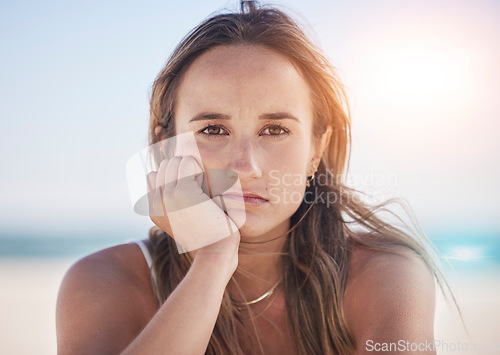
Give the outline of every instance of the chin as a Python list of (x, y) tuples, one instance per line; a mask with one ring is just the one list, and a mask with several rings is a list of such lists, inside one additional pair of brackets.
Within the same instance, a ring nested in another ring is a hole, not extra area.
[(257, 223), (253, 223), (247, 219), (243, 226), (239, 229), (240, 235), (243, 238), (255, 238), (260, 236), (264, 234), (270, 230), (266, 228), (261, 224)]
[(278, 236), (278, 234), (286, 232), (288, 230), (289, 222), (289, 218), (285, 220), (280, 222), (274, 221), (264, 221), (256, 216), (247, 215), (247, 218), (243, 226), (239, 229), (241, 238), (246, 239), (259, 239), (259, 237), (263, 237), (263, 240), (267, 240)]

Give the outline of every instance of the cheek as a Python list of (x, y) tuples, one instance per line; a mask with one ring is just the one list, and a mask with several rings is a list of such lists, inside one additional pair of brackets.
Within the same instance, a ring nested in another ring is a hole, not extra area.
[(309, 150), (306, 145), (295, 144), (287, 146), (276, 155), (267, 173), (270, 196), (273, 203), (283, 205), (283, 208), (293, 210), (292, 214), (301, 203), (304, 197), (307, 176), (306, 175), (308, 164), (308, 160)]
[(296, 173), (280, 171), (276, 169), (269, 172), (269, 191), (272, 204), (289, 205), (298, 207), (302, 201), (305, 192), (306, 176), (301, 172), (294, 172)]
[(298, 175), (305, 174), (307, 170), (309, 158), (309, 152), (310, 150), (308, 146), (304, 144), (297, 144), (287, 144), (273, 150), (271, 149), (267, 150), (266, 158), (267, 164), (272, 170), (277, 171), (279, 175)]
[[(277, 160), (276, 162), (268, 172), (270, 194), (272, 198), (272, 202), (293, 208), (293, 206), (298, 207), (302, 201), (305, 190), (306, 178), (306, 159), (302, 156), (293, 155), (295, 156), (288, 156)], [(303, 153), (297, 152), (299, 154), (303, 155)]]
[(215, 143), (211, 144), (206, 144), (197, 139), (197, 144), (201, 159), (205, 169), (220, 169), (224, 168), (224, 162), (227, 158), (227, 153), (225, 156), (223, 149), (220, 145)]

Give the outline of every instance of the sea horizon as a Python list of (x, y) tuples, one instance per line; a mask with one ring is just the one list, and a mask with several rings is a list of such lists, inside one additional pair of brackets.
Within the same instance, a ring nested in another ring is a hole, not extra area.
[[(91, 237), (79, 235), (55, 236), (33, 235), (25, 233), (0, 233), (0, 259), (25, 258), (74, 258), (75, 260), (95, 252), (116, 245), (149, 238), (147, 228), (142, 234), (127, 233), (121, 234), (104, 234), (100, 237)], [(500, 267), (500, 233), (490, 232), (477, 233), (467, 232), (448, 232), (427, 234), (431, 242), (437, 249), (439, 258), (445, 269), (459, 271), (469, 271), (474, 272), (474, 270)]]

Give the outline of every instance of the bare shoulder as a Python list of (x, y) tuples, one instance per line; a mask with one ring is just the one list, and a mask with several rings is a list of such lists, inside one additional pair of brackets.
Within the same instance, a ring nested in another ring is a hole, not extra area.
[(81, 259), (74, 263), (66, 273), (61, 284), (58, 296), (56, 311), (56, 322), (58, 350), (58, 354), (118, 353), (126, 347), (140, 332), (156, 312), (155, 305), (156, 300), (148, 277), (149, 269), (138, 247), (133, 244), (122, 244), (96, 252)]
[(411, 249), (402, 246), (395, 249), (395, 253), (375, 250), (362, 247), (354, 247), (352, 251), (344, 304), (345, 317), (349, 328), (354, 336), (360, 354), (365, 353), (369, 344), (396, 342), (400, 341), (414, 343), (419, 343), (433, 340), (433, 336), (435, 301), (435, 285), (433, 275), (425, 262)]

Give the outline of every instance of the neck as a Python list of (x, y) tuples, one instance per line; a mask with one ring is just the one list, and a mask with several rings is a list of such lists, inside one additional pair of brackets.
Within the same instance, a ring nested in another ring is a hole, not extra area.
[[(231, 281), (228, 285), (232, 297), (235, 301), (242, 302), (252, 300), (260, 296), (271, 289), (276, 282), (282, 278), (281, 255), (282, 250), (287, 237), (283, 234), (287, 232), (289, 228), (289, 220), (272, 230), (258, 237), (246, 237), (242, 233), (238, 261), (238, 266)], [(256, 244), (246, 243), (244, 242), (259, 242), (268, 241), (281, 235), (283, 236), (269, 242)]]

